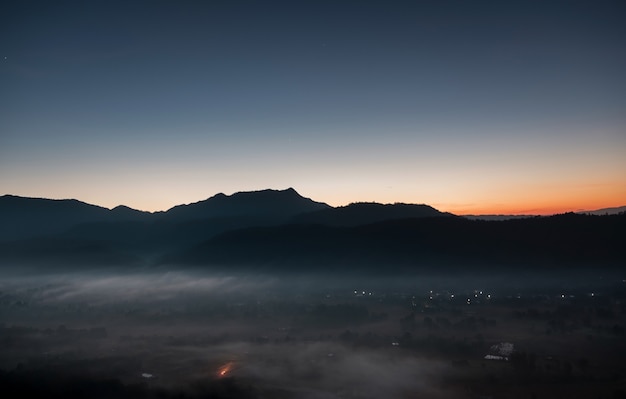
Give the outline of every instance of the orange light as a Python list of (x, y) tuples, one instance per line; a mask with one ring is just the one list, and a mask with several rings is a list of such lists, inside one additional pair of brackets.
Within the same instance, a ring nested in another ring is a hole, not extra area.
[(219, 368), (218, 371), (218, 377), (223, 377), (227, 375), (232, 369), (234, 364), (233, 362), (229, 362)]

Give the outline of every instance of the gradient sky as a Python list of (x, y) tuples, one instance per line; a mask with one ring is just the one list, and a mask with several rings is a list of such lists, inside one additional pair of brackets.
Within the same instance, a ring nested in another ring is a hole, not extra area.
[(0, 194), (55, 198), (74, 198), (111, 208), (120, 204), (152, 211), (207, 198), (217, 193), (293, 187), (303, 195), (336, 206), (358, 201), (425, 203), (453, 213), (548, 213), (626, 205), (626, 1), (413, 1), (409, 2), (271, 1), (120, 1), (13, 1), (0, 4)]

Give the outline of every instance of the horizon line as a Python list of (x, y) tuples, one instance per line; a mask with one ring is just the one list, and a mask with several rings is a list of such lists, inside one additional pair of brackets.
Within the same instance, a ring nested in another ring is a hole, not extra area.
[(252, 193), (266, 191), (275, 191), (280, 192), (292, 190), (302, 197), (317, 202), (326, 204), (333, 208), (338, 208), (360, 203), (372, 203), (386, 205), (404, 204), (415, 205), (425, 205), (430, 206), (441, 212), (445, 212), (464, 217), (479, 216), (490, 216), (494, 217), (511, 216), (520, 217), (549, 216), (568, 213), (588, 213), (621, 208), (626, 208), (626, 205), (616, 205), (597, 208), (593, 207), (587, 208), (581, 208), (574, 210), (570, 208), (558, 210), (554, 210), (554, 207), (548, 207), (553, 210), (548, 211), (541, 208), (535, 208), (531, 210), (503, 212), (502, 211), (472, 212), (453, 212), (445, 209), (441, 209), (431, 204), (414, 202), (404, 202), (400, 201), (394, 202), (361, 201), (362, 200), (354, 201), (341, 205), (334, 205), (305, 196), (292, 187), (284, 189), (272, 189), (270, 188), (258, 190), (236, 191), (230, 194), (219, 192), (199, 200), (176, 204), (164, 209), (150, 210), (146, 210), (132, 207), (121, 203), (112, 207), (105, 206), (95, 203), (89, 202), (76, 198), (67, 197), (63, 198), (44, 197), (40, 196), (35, 197), (8, 193), (2, 194), (0, 197), (13, 197), (31, 199), (58, 201), (77, 201), (86, 204), (106, 209), (110, 211), (119, 207), (125, 207), (137, 211), (152, 214), (163, 213), (168, 211), (177, 206), (185, 206), (194, 204), (208, 200), (221, 194), (229, 197), (241, 193)]

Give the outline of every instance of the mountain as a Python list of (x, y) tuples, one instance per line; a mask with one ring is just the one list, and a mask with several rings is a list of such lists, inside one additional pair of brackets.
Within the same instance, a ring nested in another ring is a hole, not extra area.
[[(74, 235), (97, 236), (101, 238), (111, 233), (115, 236), (114, 230), (121, 229), (139, 230), (142, 235), (153, 227), (161, 227), (170, 228), (172, 224), (185, 224), (209, 230), (222, 231), (227, 228), (238, 228), (259, 224), (283, 222), (300, 213), (329, 208), (327, 204), (316, 202), (301, 196), (292, 188), (285, 190), (268, 190), (236, 193), (230, 196), (218, 194), (206, 200), (191, 204), (176, 206), (165, 212), (153, 213), (143, 212), (124, 206), (115, 207), (112, 210), (73, 199), (61, 200), (30, 198), (7, 195), (0, 197), (0, 240), (11, 240), (42, 236), (74, 231)], [(213, 223), (198, 223), (213, 219)]]
[(116, 221), (145, 221), (149, 219), (152, 214), (148, 212), (142, 211), (137, 210), (123, 205), (119, 205), (112, 209), (111, 209), (110, 213)]
[(124, 219), (135, 219), (140, 215), (147, 214), (125, 207), (113, 210), (89, 204), (73, 199), (56, 200), (37, 198), (31, 198), (8, 195), (0, 196), (0, 240), (18, 239), (59, 233), (71, 227), (84, 223), (90, 223), (108, 221), (116, 221)]
[(253, 192), (242, 192), (231, 195), (218, 194), (206, 200), (187, 205), (176, 206), (165, 212), (151, 213), (143, 212), (124, 206), (119, 206), (111, 210), (75, 200), (54, 200), (6, 196), (0, 197), (0, 259), (15, 261), (23, 260), (36, 261), (75, 259), (89, 259), (89, 250), (97, 259), (150, 259), (168, 252), (191, 246), (224, 231), (255, 226), (276, 225), (287, 221), (299, 213), (329, 208), (328, 205), (302, 197), (293, 188), (285, 190), (265, 190)]
[(165, 212), (156, 213), (141, 223), (129, 223), (125, 222), (88, 224), (76, 226), (66, 232), (65, 236), (73, 238), (110, 239), (140, 251), (148, 251), (159, 254), (174, 249), (193, 245), (225, 231), (255, 226), (277, 225), (286, 222), (295, 214), (329, 207), (328, 205), (310, 200), (299, 195), (293, 188), (285, 190), (267, 190), (236, 193), (232, 195), (218, 194), (206, 200), (186, 205), (180, 205), (172, 208)]
[(237, 193), (230, 195), (218, 194), (201, 202), (173, 207), (166, 212), (148, 213), (121, 206), (111, 210), (75, 200), (55, 200), (19, 197), (7, 195), (0, 197), (0, 265), (28, 263), (70, 265), (152, 265), (159, 263), (216, 268), (264, 268), (299, 271), (325, 268), (371, 271), (399, 271), (424, 267), (449, 271), (464, 267), (481, 268), (513, 267), (528, 268), (540, 267), (555, 268), (576, 265), (622, 267), (626, 263), (623, 252), (622, 232), (626, 229), (626, 213), (601, 216), (571, 213), (549, 217), (531, 217), (497, 221), (473, 220), (441, 212), (427, 205), (359, 203), (337, 208), (303, 197), (291, 188), (286, 190), (267, 190)]
[(407, 204), (402, 203), (390, 204), (368, 203), (353, 203), (349, 205), (341, 207), (324, 209), (298, 215), (291, 220), (295, 223), (313, 223), (331, 226), (355, 226), (369, 224), (389, 220), (412, 218), (418, 218), (444, 216), (454, 216), (448, 213), (443, 213), (427, 205)]
[(176, 221), (183, 221), (218, 218), (239, 217), (253, 218), (258, 220), (275, 222), (284, 221), (300, 213), (329, 209), (329, 205), (303, 197), (292, 188), (284, 190), (266, 190), (236, 193), (229, 196), (221, 193), (206, 200), (186, 205), (175, 206), (164, 213), (159, 215), (161, 220)]

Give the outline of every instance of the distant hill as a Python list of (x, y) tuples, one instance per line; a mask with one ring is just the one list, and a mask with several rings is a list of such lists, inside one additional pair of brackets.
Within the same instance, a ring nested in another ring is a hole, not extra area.
[(149, 214), (124, 207), (118, 207), (113, 210), (85, 203), (74, 199), (58, 200), (22, 197), (9, 195), (0, 196), (0, 240), (18, 239), (59, 233), (71, 227), (84, 223), (90, 223), (106, 221), (133, 220), (138, 220)]
[(462, 215), (462, 217), (473, 220), (494, 221), (500, 221), (516, 219), (524, 219), (536, 217), (539, 217), (539, 215), (507, 215), (496, 214), (492, 215)]
[[(485, 215), (460, 215), (463, 217), (474, 220), (499, 221), (503, 220), (518, 219), (531, 218), (541, 216), (539, 215), (517, 215), (487, 214)], [(594, 210), (585, 210), (574, 212), (579, 214), (600, 215), (613, 215), (621, 213), (626, 212), (626, 206), (622, 206), (620, 207), (605, 208)]]
[(543, 269), (566, 269), (574, 267), (623, 267), (626, 260), (622, 250), (623, 240), (621, 233), (626, 227), (626, 215), (600, 216), (570, 214), (494, 222), (442, 216), (429, 218), (394, 220), (353, 227), (341, 227), (318, 225), (288, 225), (238, 230), (223, 233), (185, 252), (168, 257), (163, 261), (176, 264), (192, 264), (219, 267), (259, 268), (298, 271), (323, 268), (342, 268), (378, 272), (389, 272), (422, 268), (440, 271), (451, 271), (469, 268), (487, 270), (503, 268), (518, 268), (522, 270)]
[(454, 216), (448, 213), (443, 213), (427, 205), (407, 204), (400, 203), (394, 204), (364, 203), (354, 203), (347, 206), (325, 209), (298, 215), (291, 220), (295, 223), (310, 223), (321, 224), (331, 226), (355, 226), (390, 220), (413, 218), (418, 218), (444, 216)]
[(619, 207), (605, 208), (594, 210), (578, 211), (577, 213), (581, 214), (600, 215), (612, 215), (626, 212), (626, 206), (623, 206)]

